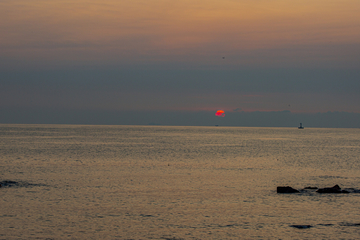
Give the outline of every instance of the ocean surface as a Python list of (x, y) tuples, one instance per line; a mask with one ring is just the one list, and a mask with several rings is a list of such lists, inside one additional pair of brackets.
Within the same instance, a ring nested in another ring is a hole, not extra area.
[(0, 124), (0, 181), (3, 185), (0, 189), (0, 239), (228, 239), (360, 239), (360, 193), (338, 194), (319, 194), (314, 189), (292, 194), (280, 194), (276, 192), (277, 186), (290, 186), (297, 189), (308, 187), (331, 187), (337, 184), (342, 188), (360, 189), (360, 129), (282, 128), (210, 127), (126, 126), (48, 125), (14, 125)]

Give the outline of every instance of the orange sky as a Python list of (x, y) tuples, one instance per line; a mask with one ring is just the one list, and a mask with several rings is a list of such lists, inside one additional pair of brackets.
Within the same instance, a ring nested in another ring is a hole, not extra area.
[[(93, 0), (63, 1), (18, 0), (16, 1), (0, 1), (0, 49), (10, 58), (32, 59), (36, 62), (39, 57), (57, 63), (67, 61), (101, 64), (115, 61), (124, 62), (175, 61), (195, 62), (213, 65), (218, 63), (212, 59), (218, 56), (226, 56), (232, 60), (230, 65), (247, 64), (272, 64), (271, 57), (245, 58), (253, 52), (266, 49), (277, 50), (278, 61), (287, 62), (291, 60), (299, 63), (312, 60), (331, 62), (331, 56), (345, 54), (341, 51), (328, 52), (326, 46), (359, 44), (360, 40), (360, 2), (356, 0), (331, 1), (327, 0), (308, 1), (304, 0), (237, 1), (233, 0), (184, 0), (180, 1), (164, 0), (147, 0), (97, 1)], [(345, 56), (351, 58), (351, 51), (347, 51)], [(326, 47), (320, 50), (318, 46)]]

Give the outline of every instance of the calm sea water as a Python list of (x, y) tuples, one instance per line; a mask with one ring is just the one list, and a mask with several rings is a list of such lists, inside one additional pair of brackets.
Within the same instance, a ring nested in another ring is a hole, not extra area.
[[(286, 185), (300, 189), (307, 186), (328, 187), (338, 184), (343, 188), (360, 188), (360, 129), (356, 129), (272, 128), (214, 127), (120, 126), (25, 125), (2, 125), (0, 127), (0, 181), (15, 181), (14, 185), (0, 188), (0, 239), (360, 239), (360, 193), (342, 194), (320, 194), (313, 192), (290, 194), (276, 194), (276, 187)], [(311, 228), (299, 229), (291, 225), (311, 225)]]

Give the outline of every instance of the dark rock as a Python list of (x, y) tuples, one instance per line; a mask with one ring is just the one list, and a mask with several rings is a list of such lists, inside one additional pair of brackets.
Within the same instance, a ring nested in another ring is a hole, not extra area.
[(308, 225), (289, 225), (292, 227), (300, 229), (305, 229), (313, 227), (314, 226)]
[(277, 193), (298, 193), (299, 191), (289, 186), (281, 186), (277, 187)]
[(7, 180), (3, 180), (5, 181), (1, 181), (0, 184), (1, 187), (5, 187), (18, 186), (19, 184), (18, 182)]
[(316, 191), (316, 192), (321, 193), (348, 193), (350, 192), (345, 190), (341, 190), (341, 188), (337, 185), (334, 186), (329, 188), (321, 188)]
[(360, 226), (360, 223), (348, 223), (344, 222), (339, 224), (342, 226)]
[(315, 189), (317, 193), (340, 193), (344, 194), (351, 193), (360, 193), (360, 189), (349, 188), (343, 189), (340, 188), (339, 185), (336, 185), (332, 187), (322, 188), (313, 187), (309, 186), (302, 189), (300, 191), (289, 186), (278, 186), (277, 189), (277, 193), (299, 193), (299, 192), (303, 193), (314, 192)]
[(45, 186), (47, 185), (41, 184), (34, 184), (24, 181), (18, 181), (20, 182), (8, 180), (2, 180), (4, 181), (0, 181), (0, 186), (1, 188), (18, 187), (30, 187), (41, 186)]
[(320, 226), (334, 226), (334, 224), (329, 223), (327, 224), (317, 224)]

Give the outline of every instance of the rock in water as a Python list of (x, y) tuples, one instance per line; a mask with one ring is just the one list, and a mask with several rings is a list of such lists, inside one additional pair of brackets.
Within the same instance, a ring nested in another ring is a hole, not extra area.
[(0, 182), (0, 187), (7, 187), (18, 186), (19, 184), (18, 182), (9, 180), (5, 180)]
[(335, 185), (335, 186), (328, 188), (320, 188), (315, 192), (322, 193), (349, 193), (349, 192), (345, 190), (340, 190), (342, 189), (338, 186), (340, 185)]
[(289, 186), (281, 186), (277, 187), (277, 193), (298, 193), (299, 191)]
[(300, 229), (305, 229), (313, 227), (314, 226), (308, 225), (289, 225), (292, 227)]

